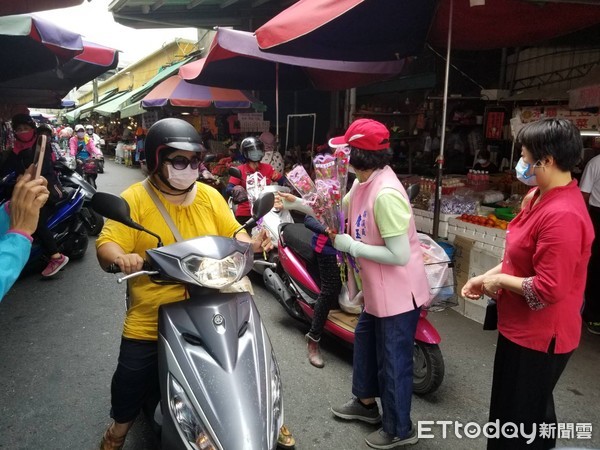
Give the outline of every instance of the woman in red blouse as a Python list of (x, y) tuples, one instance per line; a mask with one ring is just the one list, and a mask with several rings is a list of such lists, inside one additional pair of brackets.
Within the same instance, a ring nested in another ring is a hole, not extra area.
[(499, 421), (500, 425), (511, 422), (531, 433), (535, 430), (535, 440), (528, 445), (525, 437), (506, 439), (501, 432), (496, 438), (488, 439), (488, 449), (549, 449), (555, 446), (556, 434), (543, 440), (540, 436), (540, 428), (557, 422), (554, 407), (553, 390), (571, 355), (579, 343), (581, 332), (581, 311), (586, 280), (586, 270), (594, 237), (593, 227), (582, 196), (571, 174), (581, 155), (582, 143), (579, 131), (569, 120), (551, 118), (531, 123), (521, 129), (517, 139), (522, 145), (521, 160), (517, 166), (517, 177), (525, 183), (536, 187), (529, 192), (524, 201), (522, 210), (507, 228), (505, 256), (501, 264), (482, 275), (470, 279), (462, 289), (462, 296), (475, 300), (485, 294), (497, 299), (499, 337), (496, 351), (490, 408), (490, 422)]

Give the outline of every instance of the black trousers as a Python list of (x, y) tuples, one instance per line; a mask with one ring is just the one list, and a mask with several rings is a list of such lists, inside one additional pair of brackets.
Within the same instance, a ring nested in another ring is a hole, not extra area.
[[(547, 353), (531, 350), (516, 344), (499, 334), (494, 365), (489, 422), (499, 421), (501, 426), (509, 421), (520, 427), (522, 423), (527, 434), (531, 433), (534, 423), (539, 431), (539, 425), (543, 423), (552, 424), (557, 422), (554, 405), (553, 390), (561, 375), (572, 353), (562, 354), (554, 354), (554, 340)], [(527, 438), (504, 438), (501, 433), (499, 439), (488, 439), (487, 450), (512, 450), (525, 449), (543, 450), (555, 448), (556, 432), (553, 438), (541, 439), (537, 430), (536, 437), (530, 444), (526, 444)]]
[(59, 252), (57, 245), (52, 232), (47, 227), (47, 221), (53, 212), (56, 205), (49, 200), (40, 210), (39, 218), (37, 228), (33, 235), (34, 239), (37, 239), (43, 249), (46, 256), (49, 257)]
[(117, 367), (112, 379), (111, 388), (111, 417), (118, 423), (126, 423), (135, 420), (140, 411), (145, 404), (156, 405), (160, 399), (160, 392), (158, 374), (158, 346), (157, 341), (134, 340), (122, 337)]
[(595, 237), (591, 249), (591, 255), (588, 266), (585, 294), (585, 303), (583, 313), (583, 320), (587, 322), (600, 322), (600, 234), (600, 208), (596, 207), (590, 206), (590, 216), (594, 227)]
[(318, 341), (321, 336), (330, 310), (337, 304), (342, 285), (340, 273), (340, 269), (337, 263), (337, 258), (335, 254), (329, 254), (319, 253), (314, 250), (312, 244), (312, 239), (315, 233), (301, 224), (296, 224), (292, 223), (285, 226), (283, 230), (283, 236), (286, 244), (305, 260), (309, 272), (313, 277), (320, 289), (320, 294), (314, 306), (314, 313), (309, 334), (312, 339)]

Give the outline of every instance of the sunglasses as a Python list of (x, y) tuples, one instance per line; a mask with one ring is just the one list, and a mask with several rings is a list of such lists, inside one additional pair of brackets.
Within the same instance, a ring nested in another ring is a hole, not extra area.
[(164, 158), (164, 161), (169, 162), (174, 169), (179, 170), (184, 170), (190, 165), (192, 169), (196, 170), (199, 166), (201, 161), (198, 157), (193, 157), (190, 159), (180, 155), (173, 158)]

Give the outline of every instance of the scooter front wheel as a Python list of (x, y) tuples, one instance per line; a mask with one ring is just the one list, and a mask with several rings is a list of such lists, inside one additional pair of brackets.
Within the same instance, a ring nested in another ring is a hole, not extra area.
[(438, 345), (415, 341), (414, 345), (413, 362), (413, 392), (418, 395), (424, 395), (436, 391), (443, 381), (445, 371), (443, 357)]

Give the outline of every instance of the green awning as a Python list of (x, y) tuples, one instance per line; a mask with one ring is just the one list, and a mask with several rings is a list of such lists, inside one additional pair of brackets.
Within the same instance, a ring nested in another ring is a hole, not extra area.
[(121, 109), (121, 113), (120, 115), (122, 119), (125, 118), (133, 116), (142, 114), (146, 112), (141, 106), (141, 101), (138, 101)]
[(99, 107), (94, 108), (94, 111), (102, 115), (108, 116), (117, 112), (121, 112), (120, 117), (124, 118), (144, 113), (145, 111), (139, 105), (139, 100), (157, 84), (172, 75), (179, 70), (180, 66), (191, 61), (194, 58), (188, 58), (162, 70), (147, 82), (143, 85), (127, 93), (126, 95), (110, 101)]
[[(63, 114), (63, 118), (67, 120), (68, 122), (72, 123), (78, 120), (81, 116), (82, 112), (90, 108), (94, 104), (92, 100), (67, 113)], [(111, 96), (117, 93), (117, 89), (113, 89), (99, 96), (99, 102), (104, 100), (108, 100)]]
[(117, 112), (121, 109), (121, 105), (124, 104), (131, 98), (133, 91), (125, 91), (117, 95), (112, 97), (105, 102), (101, 102), (93, 107), (92, 111), (104, 116), (109, 116)]

